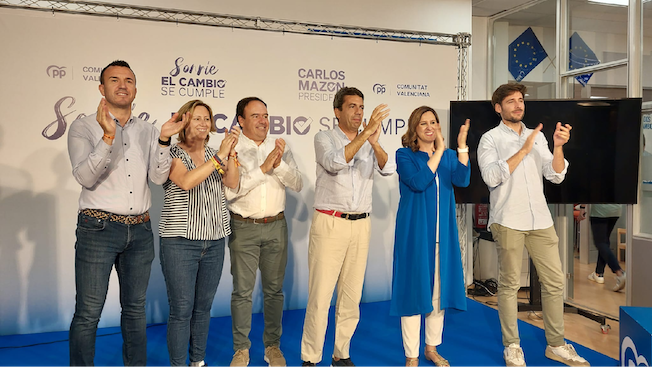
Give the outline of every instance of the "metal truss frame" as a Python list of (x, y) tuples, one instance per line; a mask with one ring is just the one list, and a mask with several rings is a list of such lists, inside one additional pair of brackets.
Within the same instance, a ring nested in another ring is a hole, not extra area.
[(232, 28), (265, 31), (352, 38), (399, 42), (455, 46), (458, 50), (458, 100), (466, 100), (468, 89), (468, 56), (471, 43), (471, 35), (467, 33), (460, 33), (454, 34), (357, 27), (277, 20), (255, 17), (239, 16), (151, 7), (137, 6), (90, 1), (60, 0), (0, 0), (0, 7), (41, 11), (56, 13), (76, 14), (152, 21)]

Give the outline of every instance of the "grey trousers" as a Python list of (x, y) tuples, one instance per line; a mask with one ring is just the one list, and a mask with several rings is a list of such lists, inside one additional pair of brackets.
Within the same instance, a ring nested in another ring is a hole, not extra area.
[(282, 289), (287, 261), (287, 252), (288, 234), (286, 220), (282, 219), (271, 223), (262, 224), (248, 223), (232, 219), (231, 225), (232, 231), (229, 242), (231, 265), (231, 273), (233, 277), (233, 289), (231, 301), (232, 326), (234, 350), (249, 349), (251, 345), (249, 334), (251, 328), (252, 296), (256, 279), (256, 272), (260, 268), (262, 289), (264, 297), (264, 320), (265, 324), (263, 338), (264, 346), (279, 346), (282, 332), (282, 327), (281, 323), (284, 303), (284, 297)]

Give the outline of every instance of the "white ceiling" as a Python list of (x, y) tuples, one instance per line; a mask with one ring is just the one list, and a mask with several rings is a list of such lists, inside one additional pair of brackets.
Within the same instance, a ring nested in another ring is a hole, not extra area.
[[(588, 0), (569, 0), (570, 20), (571, 31), (587, 31), (616, 34), (626, 34), (628, 16), (626, 7), (603, 5), (588, 2)], [(556, 0), (547, 0), (501, 18), (500, 21), (508, 21), (514, 25), (545, 27), (555, 28)], [(488, 17), (496, 15), (505, 11), (533, 1), (531, 0), (472, 0), (472, 16)], [(652, 2), (647, 2), (643, 4), (644, 14), (644, 34), (652, 37)]]

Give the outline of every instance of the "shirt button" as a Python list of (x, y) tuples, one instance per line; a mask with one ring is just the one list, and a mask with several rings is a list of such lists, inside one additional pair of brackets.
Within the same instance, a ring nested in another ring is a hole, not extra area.
[(134, 192), (130, 191), (130, 195), (131, 194)]
[(128, 161), (128, 159), (125, 160)]

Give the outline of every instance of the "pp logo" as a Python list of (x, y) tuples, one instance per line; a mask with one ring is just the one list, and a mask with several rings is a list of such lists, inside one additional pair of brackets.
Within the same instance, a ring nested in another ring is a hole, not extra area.
[(47, 75), (52, 78), (59, 78), (59, 79), (63, 78), (66, 74), (66, 67), (64, 66), (50, 65), (46, 70)]
[[(639, 355), (637, 351), (636, 347), (632, 339), (628, 335), (622, 340), (621, 351), (621, 362), (623, 366), (644, 366), (651, 367), (644, 355)], [(629, 350), (634, 354), (632, 359), (625, 360), (625, 357), (628, 350)]]
[(383, 94), (386, 92), (386, 88), (385, 85), (376, 83), (372, 88), (374, 93), (379, 94)]

